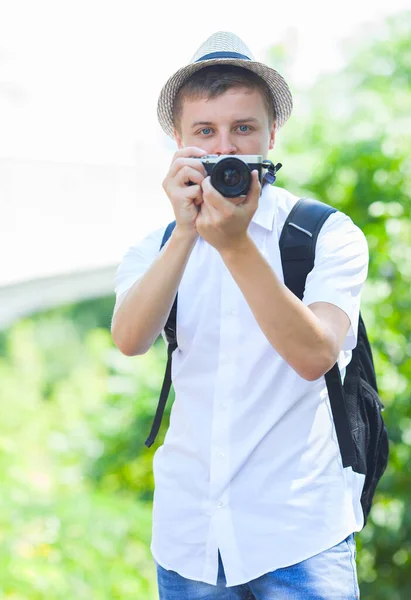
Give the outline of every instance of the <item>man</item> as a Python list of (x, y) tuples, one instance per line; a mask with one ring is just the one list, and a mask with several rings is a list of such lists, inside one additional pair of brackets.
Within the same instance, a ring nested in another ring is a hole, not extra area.
[(368, 253), (364, 236), (348, 217), (338, 212), (329, 217), (318, 236), (315, 265), (307, 280), (302, 302), (284, 286), (278, 242), (286, 218), (298, 198), (283, 189), (259, 182), (257, 172), (253, 172), (250, 191), (245, 198), (227, 199), (214, 189), (200, 159), (205, 155), (266, 155), (273, 148), (277, 130), (291, 114), (292, 100), (287, 84), (275, 70), (254, 61), (246, 45), (232, 33), (220, 32), (208, 38), (188, 64), (171, 77), (161, 92), (157, 112), (163, 129), (175, 139), (178, 147), (163, 185), (175, 213), (176, 227), (167, 245), (159, 252), (164, 226), (128, 251), (117, 273), (117, 299), (112, 326), (113, 339), (120, 350), (128, 356), (146, 353), (161, 332), (178, 289), (177, 337), (178, 349), (174, 352), (172, 377), (176, 395), (164, 444), (156, 452), (153, 464), (155, 482), (152, 551), (157, 567), (160, 600), (233, 599), (351, 600), (359, 597), (355, 563), (354, 533), (364, 526), (360, 500), (364, 476), (343, 468), (323, 375), (338, 361), (343, 375), (356, 343), (361, 288), (367, 275)]

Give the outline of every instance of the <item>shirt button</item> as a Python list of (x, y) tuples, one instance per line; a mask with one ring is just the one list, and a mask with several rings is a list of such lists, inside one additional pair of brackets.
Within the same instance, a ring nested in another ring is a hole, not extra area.
[(223, 458), (224, 457), (224, 453), (222, 452), (218, 452), (218, 456), (219, 458)]
[(217, 502), (217, 506), (218, 508), (222, 508), (224, 504), (223, 501), (222, 502), (221, 500)]
[(222, 403), (224, 404), (221, 404), (221, 408), (222, 410), (226, 410), (228, 407), (228, 405), (226, 403)]

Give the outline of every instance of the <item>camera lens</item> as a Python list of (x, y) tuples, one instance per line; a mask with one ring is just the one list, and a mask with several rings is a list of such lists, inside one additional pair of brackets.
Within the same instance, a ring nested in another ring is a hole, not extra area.
[(238, 185), (241, 180), (241, 175), (238, 170), (231, 168), (227, 168), (223, 171), (222, 176), (222, 178), (224, 185), (232, 187)]
[(233, 198), (248, 194), (251, 182), (251, 171), (248, 165), (241, 159), (233, 157), (228, 157), (222, 159), (214, 165), (211, 175), (211, 182), (214, 188), (225, 197)]

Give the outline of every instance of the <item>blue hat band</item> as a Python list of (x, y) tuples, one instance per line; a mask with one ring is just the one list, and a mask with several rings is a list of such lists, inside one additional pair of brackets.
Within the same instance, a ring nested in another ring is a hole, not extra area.
[(247, 56), (239, 53), (233, 52), (214, 52), (205, 55), (195, 61), (196, 63), (199, 62), (212, 59), (221, 58), (232, 58), (246, 60), (252, 60)]

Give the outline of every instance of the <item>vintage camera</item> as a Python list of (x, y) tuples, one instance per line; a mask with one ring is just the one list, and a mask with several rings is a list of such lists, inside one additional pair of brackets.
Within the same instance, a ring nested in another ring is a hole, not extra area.
[(262, 155), (206, 155), (200, 159), (208, 175), (210, 175), (211, 183), (216, 190), (222, 195), (228, 198), (233, 198), (247, 195), (251, 184), (252, 178), (251, 174), (253, 170), (258, 169), (260, 184), (262, 180), (262, 173), (263, 169), (273, 169), (275, 175), (275, 168), (271, 162), (263, 159)]

